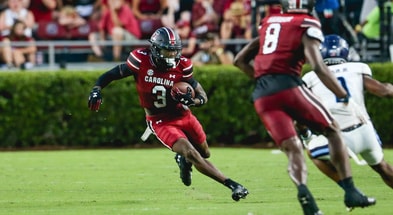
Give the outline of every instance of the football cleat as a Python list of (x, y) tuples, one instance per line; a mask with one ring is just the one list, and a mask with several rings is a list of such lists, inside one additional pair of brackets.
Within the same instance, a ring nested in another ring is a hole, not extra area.
[(371, 206), (376, 204), (376, 200), (377, 199), (368, 197), (363, 194), (358, 190), (356, 189), (351, 190), (353, 191), (347, 192), (345, 193), (344, 202), (346, 206), (348, 211), (352, 211), (354, 208), (359, 207), (363, 208), (366, 207)]
[(241, 185), (239, 184), (235, 186), (232, 190), (232, 199), (235, 201), (239, 201), (241, 199), (245, 199), (248, 194), (249, 194), (248, 190), (244, 187)]
[(191, 181), (192, 175), (191, 177), (192, 168), (192, 164), (187, 162), (185, 158), (186, 157), (181, 156), (180, 154), (176, 154), (175, 156), (175, 160), (179, 167), (180, 171), (180, 177), (184, 185), (189, 186), (191, 185)]

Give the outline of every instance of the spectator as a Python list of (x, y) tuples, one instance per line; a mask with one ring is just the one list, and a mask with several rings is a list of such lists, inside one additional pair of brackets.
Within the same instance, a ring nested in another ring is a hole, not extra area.
[(213, 7), (213, 1), (211, 0), (195, 0), (195, 2), (193, 5), (191, 13), (192, 16), (191, 21), (193, 29), (198, 30), (196, 29), (200, 27), (204, 28), (206, 27), (216, 29), (218, 29), (219, 18), (219, 14), (215, 12), (215, 11)]
[(164, 13), (168, 6), (167, 4), (167, 0), (133, 0), (132, 3), (132, 9), (136, 18), (139, 20), (161, 19), (161, 17)]
[(340, 11), (340, 4), (339, 0), (316, 0), (315, 10), (321, 23), (322, 28), (322, 32), (326, 35), (331, 34), (336, 34), (341, 36), (348, 42), (351, 47), (358, 42), (357, 39), (356, 34), (353, 29), (345, 18), (345, 17)]
[(315, 10), (321, 23), (323, 35), (334, 34), (339, 35), (345, 39), (349, 43), (350, 49), (350, 57), (351, 61), (359, 61), (360, 57), (355, 48), (358, 44), (358, 38), (354, 29), (348, 22), (345, 17), (340, 10), (341, 5), (339, 0), (316, 0)]
[(218, 17), (219, 22), (220, 24), (224, 13), (225, 5), (226, 5), (228, 1), (232, 1), (230, 0), (214, 0), (212, 4), (213, 8), (216, 13)]
[[(96, 6), (97, 4), (101, 6), (102, 10), (104, 10), (108, 8), (108, 3), (109, 5), (108, 1), (110, 0), (97, 0), (96, 2)], [(129, 7), (132, 8), (132, 4), (133, 0), (124, 0), (125, 4), (128, 4)]]
[(60, 10), (65, 6), (70, 6), (74, 7), (77, 12), (80, 16), (86, 20), (95, 19), (97, 18), (94, 18), (98, 15), (99, 11), (98, 9), (101, 4), (101, 0), (58, 0), (58, 8), (60, 8)]
[(256, 37), (258, 34), (258, 27), (259, 29), (261, 19), (268, 16), (281, 13), (281, 5), (280, 0), (258, 0), (260, 1), (256, 1), (252, 4), (251, 13), (251, 25), (252, 37)]
[(179, 0), (167, 0), (168, 7), (167, 8), (166, 13), (161, 16), (161, 22), (163, 26), (171, 28), (175, 28), (176, 26), (176, 22), (175, 18), (176, 12), (180, 9), (180, 5)]
[(362, 9), (361, 10), (359, 23), (363, 23), (368, 15), (374, 8), (378, 6), (378, 1), (376, 0), (364, 0), (362, 5)]
[[(380, 9), (377, 5), (367, 16), (365, 21), (364, 21), (356, 27), (356, 31), (361, 34), (359, 36), (362, 40), (365, 36), (366, 39), (376, 40), (380, 40)], [(389, 2), (383, 6), (385, 7), (389, 4), (391, 4), (391, 1), (388, 1)], [(393, 7), (391, 5), (390, 9), (393, 14)]]
[[(128, 4), (125, 4), (125, 0), (112, 0), (108, 2), (108, 9), (105, 9), (99, 24), (99, 34), (94, 32), (89, 35), (89, 40), (92, 45), (92, 49), (94, 53), (97, 57), (103, 57), (103, 53), (101, 49), (97, 44), (98, 40), (104, 41), (105, 40), (110, 39), (114, 42), (120, 42), (124, 40), (136, 40), (141, 38), (141, 33), (138, 22)], [(121, 60), (122, 46), (118, 44), (114, 44), (112, 51), (112, 57), (115, 62)]]
[(168, 18), (167, 14), (168, 10), (168, 4), (167, 0), (132, 0), (132, 9), (135, 16), (139, 21), (142, 33), (142, 38), (147, 38), (158, 28), (163, 26), (162, 19), (163, 17), (165, 22), (168, 22)]
[(351, 26), (353, 27), (351, 28), (355, 28), (356, 25), (359, 24), (360, 20), (360, 16), (362, 8), (363, 2), (365, 0), (345, 0), (345, 4), (344, 9), (346, 17), (346, 18)]
[(274, 1), (270, 4), (266, 4), (265, 7), (265, 16), (268, 16), (281, 13), (281, 5), (278, 0), (278, 2), (276, 1)]
[(183, 51), (184, 55), (192, 57), (191, 56), (193, 55), (200, 50), (201, 43), (198, 43), (198, 40), (204, 40), (207, 33), (210, 32), (218, 32), (218, 29), (211, 25), (203, 25), (203, 26), (196, 28), (193, 30), (191, 32), (188, 38), (188, 43), (186, 47), (183, 47)]
[(25, 26), (25, 32), (24, 32), (26, 36), (31, 37), (32, 35), (32, 31), (35, 24), (35, 18), (32, 12), (23, 6), (23, 1), (19, 0), (9, 0), (8, 3), (8, 8), (1, 13), (0, 16), (0, 28), (2, 37), (10, 35), (11, 28), (12, 28), (15, 22), (15, 20), (18, 20), (24, 22)]
[(182, 18), (180, 18), (182, 13), (185, 11), (189, 11), (191, 13), (194, 2), (194, 0), (178, 0), (179, 4), (179, 8), (175, 13), (175, 22), (179, 21)]
[(176, 31), (179, 35), (182, 40), (184, 40), (188, 39), (191, 33), (191, 15), (190, 11), (183, 11), (180, 16), (180, 19), (176, 22), (175, 29)]
[(55, 0), (31, 0), (30, 3), (29, 10), (31, 10), (34, 15), (36, 23), (38, 24), (42, 22), (49, 22), (53, 21), (56, 15), (57, 5), (57, 1)]
[(86, 24), (88, 22), (83, 18), (82, 18), (74, 7), (70, 5), (65, 5), (67, 6), (62, 7), (59, 13), (58, 18), (58, 23), (62, 26), (66, 27), (68, 29), (76, 28), (82, 26)]
[(200, 66), (210, 64), (223, 64), (227, 65), (232, 64), (234, 56), (233, 56), (232, 52), (228, 51), (225, 50), (223, 46), (220, 42), (220, 39), (218, 33), (207, 32), (202, 38), (199, 46), (200, 50), (193, 55), (191, 59), (192, 60), (194, 65), (196, 66)]
[[(252, 39), (251, 9), (251, 0), (230, 0), (224, 10), (223, 21), (220, 27), (220, 35), (223, 40), (240, 38), (241, 39)], [(235, 43), (234, 45), (228, 45), (224, 47), (229, 50), (236, 54), (243, 46)]]
[[(25, 31), (27, 27), (24, 21), (19, 20), (15, 20), (10, 33), (7, 37), (4, 37), (2, 41), (7, 46), (4, 46), (2, 54), (3, 54), (3, 58), (8, 68), (14, 67), (25, 69), (30, 69), (34, 67), (35, 63), (35, 57), (37, 49), (34, 42), (33, 38), (29, 36), (26, 36)], [(30, 44), (23, 46), (19, 46), (21, 45), (16, 46), (12, 45), (12, 42), (27, 42)]]
[(252, 38), (251, 31), (251, 0), (231, 0), (226, 6), (224, 10), (223, 21), (221, 25), (220, 32), (221, 39), (230, 39), (237, 38), (250, 39)]
[(175, 30), (183, 41), (188, 40), (188, 43), (183, 45), (182, 52), (183, 55), (189, 58), (196, 52), (197, 48), (197, 40), (195, 34), (192, 33), (191, 24), (191, 12), (189, 11), (183, 11), (180, 16), (180, 19), (176, 22), (175, 29)]

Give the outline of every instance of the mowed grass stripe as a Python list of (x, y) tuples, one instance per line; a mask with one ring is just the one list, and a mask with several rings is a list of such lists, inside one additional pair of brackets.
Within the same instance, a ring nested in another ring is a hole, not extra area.
[[(195, 215), (271, 215), (302, 214), (299, 204), (296, 199), (296, 190), (287, 174), (287, 160), (284, 154), (267, 149), (233, 148), (211, 148), (212, 155), (210, 159), (223, 173), (246, 186), (251, 191), (247, 199), (233, 202), (230, 190), (193, 169), (193, 184), (188, 188), (181, 183), (178, 168), (173, 159), (175, 154), (164, 148), (155, 149), (93, 150), (38, 151), (0, 152), (0, 214), (79, 214), (83, 215), (144, 214), (174, 215), (178, 214)], [(350, 214), (355, 215), (390, 214), (393, 193), (368, 166), (359, 166), (352, 162), (353, 172), (356, 185), (367, 194), (377, 198), (377, 206), (364, 209), (357, 209)], [(320, 207), (325, 214), (347, 214), (343, 202), (343, 191), (334, 183), (321, 174), (308, 159), (309, 175), (309, 186)], [(392, 163), (393, 150), (385, 150), (385, 158)]]

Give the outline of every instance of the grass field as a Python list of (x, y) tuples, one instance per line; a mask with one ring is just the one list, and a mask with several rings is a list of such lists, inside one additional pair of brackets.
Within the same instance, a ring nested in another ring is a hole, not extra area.
[[(247, 199), (235, 203), (231, 198), (230, 190), (194, 170), (193, 175), (193, 184), (186, 188), (180, 181), (178, 168), (173, 159), (174, 154), (165, 148), (152, 149), (92, 150), (40, 151), (0, 152), (0, 214), (14, 215), (25, 214), (37, 214), (108, 215), (120, 214), (137, 215), (180, 215), (293, 215), (302, 214), (299, 204), (296, 199), (296, 188), (289, 179), (286, 170), (287, 160), (284, 154), (265, 149), (235, 148), (211, 148), (212, 155), (210, 159), (222, 172), (241, 183), (249, 189), (250, 193)], [(324, 176), (309, 162), (309, 187), (325, 215), (351, 214), (356, 215), (391, 214), (393, 193), (370, 168), (352, 163), (354, 177), (356, 185), (367, 194), (377, 198), (377, 205), (367, 209), (356, 209), (350, 213), (346, 211), (343, 202), (343, 191)], [(393, 150), (385, 150), (386, 159), (393, 163)]]

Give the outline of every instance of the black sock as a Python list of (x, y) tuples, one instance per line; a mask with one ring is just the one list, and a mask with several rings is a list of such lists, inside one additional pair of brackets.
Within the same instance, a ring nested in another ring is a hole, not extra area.
[(231, 189), (232, 190), (236, 187), (238, 183), (237, 183), (229, 178), (227, 178), (224, 182), (223, 184), (227, 187)]
[(336, 183), (339, 185), (343, 190), (344, 188), (344, 186), (342, 180), (341, 180)]
[(310, 193), (306, 185), (302, 184), (301, 184), (297, 187), (298, 189), (298, 198), (300, 197), (304, 197), (308, 195)]
[(319, 209), (311, 193), (305, 184), (300, 184), (298, 187), (298, 199), (302, 207), (304, 214), (314, 214), (319, 211)]
[(342, 180), (341, 180), (337, 183), (346, 191), (354, 189), (354, 183), (352, 177), (347, 177), (349, 178), (346, 178)]

